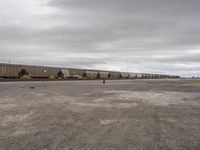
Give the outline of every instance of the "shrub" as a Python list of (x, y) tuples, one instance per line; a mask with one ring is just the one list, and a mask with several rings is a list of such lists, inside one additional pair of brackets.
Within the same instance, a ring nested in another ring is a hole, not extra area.
[(193, 82), (194, 81), (200, 82), (200, 78), (193, 78)]
[(49, 76), (49, 78), (47, 79), (51, 80), (55, 79), (55, 76), (51, 76), (53, 75)]
[(20, 79), (25, 80), (31, 79), (32, 78), (28, 75), (24, 75), (20, 77)]

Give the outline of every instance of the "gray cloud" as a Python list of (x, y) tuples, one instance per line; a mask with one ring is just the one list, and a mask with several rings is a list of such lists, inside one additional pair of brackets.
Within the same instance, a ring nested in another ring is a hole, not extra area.
[(148, 0), (90, 0), (26, 0), (9, 0), (11, 1), (2, 0), (0, 4), (0, 58), (1, 62), (7, 62), (10, 60), (15, 63), (20, 63), (45, 65), (65, 66), (81, 68), (109, 69), (123, 71), (161, 73), (178, 74), (186, 76), (196, 75), (200, 75), (199, 69), (200, 57), (200, 30), (199, 28), (200, 0)]

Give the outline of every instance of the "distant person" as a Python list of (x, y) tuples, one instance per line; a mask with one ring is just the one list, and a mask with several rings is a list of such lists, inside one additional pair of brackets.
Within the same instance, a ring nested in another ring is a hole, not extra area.
[(105, 84), (105, 78), (103, 78), (103, 84)]

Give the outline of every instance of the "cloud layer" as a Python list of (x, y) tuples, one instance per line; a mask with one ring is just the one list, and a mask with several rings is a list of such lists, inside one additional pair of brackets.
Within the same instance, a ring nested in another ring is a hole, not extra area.
[(1, 62), (9, 62), (30, 64), (64, 66), (69, 67), (102, 69), (111, 70), (141, 72), (177, 74), (187, 76), (196, 76), (200, 75), (200, 28), (199, 30), (200, 22), (199, 16), (200, 12), (200, 0), (111, 0), (21, 0), (0, 0), (0, 58)]

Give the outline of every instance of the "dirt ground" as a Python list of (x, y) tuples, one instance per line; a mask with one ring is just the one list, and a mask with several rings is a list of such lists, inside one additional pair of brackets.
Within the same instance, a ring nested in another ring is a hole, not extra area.
[(164, 79), (162, 80), (135, 80), (107, 81), (104, 86), (101, 81), (62, 81), (40, 82), (0, 82), (0, 150), (200, 150), (200, 82), (195, 82), (191, 80), (181, 79)]

